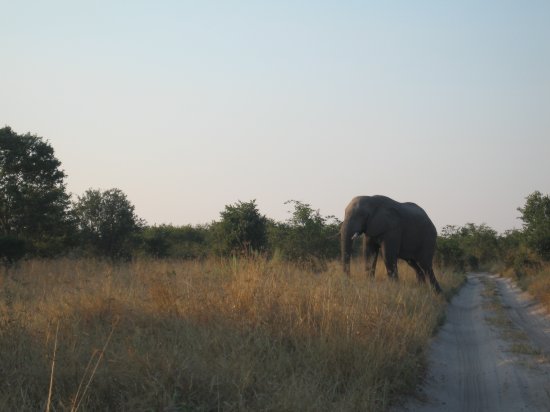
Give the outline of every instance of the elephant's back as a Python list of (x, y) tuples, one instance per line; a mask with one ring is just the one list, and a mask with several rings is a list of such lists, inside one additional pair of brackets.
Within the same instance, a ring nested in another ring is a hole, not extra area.
[(435, 226), (424, 209), (416, 204), (411, 202), (402, 203), (402, 209), (407, 216), (410, 221), (415, 221), (421, 224), (416, 227), (420, 228), (424, 232), (423, 235), (426, 236), (433, 236), (434, 240), (437, 236), (437, 231)]
[(368, 205), (372, 207), (378, 207), (393, 208), (398, 207), (401, 203), (395, 200), (383, 195), (374, 195), (366, 196), (356, 196), (352, 199), (348, 205), (348, 208), (363, 208)]
[(400, 203), (388, 197), (381, 195), (375, 195), (369, 196), (363, 195), (361, 196), (356, 196), (350, 201), (345, 210), (346, 214), (352, 213), (360, 214), (362, 210), (366, 210), (367, 208), (390, 207), (394, 207)]

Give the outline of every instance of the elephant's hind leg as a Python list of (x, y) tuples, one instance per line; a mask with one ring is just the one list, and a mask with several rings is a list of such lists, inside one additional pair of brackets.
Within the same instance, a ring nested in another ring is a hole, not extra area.
[(432, 267), (430, 267), (427, 272), (429, 277), (430, 282), (433, 288), (437, 293), (441, 293), (442, 290), (437, 280), (433, 271)]
[(426, 274), (427, 274), (430, 281), (431, 285), (435, 292), (440, 293), (441, 293), (442, 290), (436, 278), (431, 264), (429, 265), (421, 266), (421, 268), (427, 268), (422, 271)]
[(416, 273), (417, 280), (420, 284), (425, 282), (425, 272), (418, 264), (418, 263), (411, 259), (406, 261), (408, 262), (407, 263), (414, 269)]

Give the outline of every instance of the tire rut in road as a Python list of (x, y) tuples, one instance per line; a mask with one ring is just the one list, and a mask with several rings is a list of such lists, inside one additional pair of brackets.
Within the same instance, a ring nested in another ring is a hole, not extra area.
[(501, 297), (502, 304), (506, 311), (508, 317), (515, 327), (523, 331), (529, 338), (531, 343), (541, 355), (550, 359), (550, 319), (546, 311), (541, 304), (535, 301), (528, 294), (521, 291), (514, 283), (507, 279), (495, 277), (497, 285), (498, 291)]
[[(431, 345), (427, 378), (417, 399), (411, 400), (395, 410), (422, 411), (550, 411), (550, 366), (539, 353), (546, 353), (550, 347), (550, 328), (548, 320), (530, 310), (533, 304), (518, 298), (519, 294), (509, 283), (495, 276), (487, 274), (470, 274), (465, 285), (449, 304), (446, 321)], [(522, 347), (528, 347), (532, 344), (538, 349), (529, 355), (513, 352), (515, 340), (522, 338)]]

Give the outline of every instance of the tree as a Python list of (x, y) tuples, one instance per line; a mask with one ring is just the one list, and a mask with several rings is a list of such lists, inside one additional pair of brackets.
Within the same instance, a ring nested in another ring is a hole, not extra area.
[(69, 209), (70, 203), (64, 182), (65, 174), (61, 167), (61, 163), (55, 156), (53, 147), (40, 137), (31, 134), (19, 135), (9, 127), (0, 128), (0, 236), (14, 240), (12, 244), (24, 242), (29, 251), (41, 254), (51, 254), (61, 251), (70, 227)]
[(134, 245), (135, 235), (144, 227), (144, 222), (136, 216), (134, 207), (121, 190), (115, 188), (105, 191), (89, 189), (74, 205), (76, 220), (84, 244), (89, 246), (95, 252), (111, 258), (126, 258), (130, 256)]
[(233, 205), (226, 205), (224, 211), (220, 212), (221, 220), (213, 224), (211, 228), (214, 243), (214, 247), (217, 252), (223, 254), (247, 254), (253, 251), (264, 251), (267, 244), (267, 218), (259, 212), (255, 200), (244, 202), (239, 201)]
[(339, 253), (339, 230), (340, 222), (333, 216), (322, 216), (318, 210), (314, 210), (309, 204), (294, 200), (289, 200), (285, 204), (293, 205), (294, 210), (290, 211), (291, 216), (286, 222), (270, 224), (269, 236), (271, 247), (275, 252), (281, 254), (284, 259), (310, 264), (337, 257)]
[(541, 192), (535, 191), (526, 197), (525, 207), (517, 209), (522, 213), (520, 218), (523, 222), (524, 234), (527, 245), (531, 248), (544, 260), (550, 260), (550, 198), (547, 194), (543, 196)]

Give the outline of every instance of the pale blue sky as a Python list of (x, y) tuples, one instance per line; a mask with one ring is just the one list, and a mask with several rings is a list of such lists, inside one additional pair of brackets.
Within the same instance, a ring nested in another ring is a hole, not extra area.
[(121, 188), (136, 206), (137, 213), (150, 223), (197, 224), (217, 219), (225, 204), (256, 199), (262, 213), (279, 220), (287, 218), (286, 199), (306, 201), (323, 213), (342, 218), (345, 206), (354, 195), (385, 194), (401, 201), (414, 201), (426, 209), (439, 229), (446, 224), (486, 223), (500, 231), (520, 225), (516, 209), (533, 190), (550, 193), (550, 2), (546, 1), (331, 1), (33, 1), (0, 1), (0, 126), (9, 125), (19, 133), (32, 132), (50, 140), (68, 176), (68, 190), (80, 195), (88, 188)]

